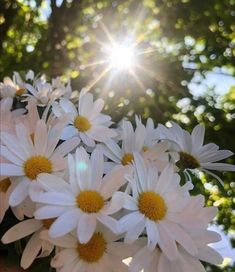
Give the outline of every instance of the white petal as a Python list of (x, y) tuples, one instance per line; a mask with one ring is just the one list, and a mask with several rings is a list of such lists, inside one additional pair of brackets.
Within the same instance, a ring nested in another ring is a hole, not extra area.
[(97, 214), (96, 216), (99, 221), (104, 225), (110, 229), (113, 233), (119, 233), (118, 223), (115, 219), (110, 216), (109, 216), (102, 214)]
[(83, 213), (79, 219), (79, 220), (77, 228), (77, 236), (80, 242), (83, 243), (87, 243), (91, 238), (94, 233), (94, 232), (96, 228), (96, 218), (95, 216), (91, 214), (91, 215)]
[(192, 138), (193, 148), (192, 152), (197, 151), (197, 149), (198, 149), (202, 146), (204, 139), (205, 131), (205, 127), (202, 125), (198, 124), (193, 130), (191, 136)]
[(144, 229), (146, 224), (146, 221), (144, 217), (140, 222), (136, 224), (131, 228), (127, 231), (125, 238), (125, 242), (129, 244), (130, 244), (137, 240), (138, 237), (140, 236)]
[(65, 207), (51, 206), (43, 206), (35, 211), (34, 215), (36, 219), (41, 219), (56, 218), (60, 216), (68, 210), (66, 206), (66, 209)]
[(73, 126), (70, 125), (64, 128), (62, 133), (61, 135), (61, 139), (66, 140), (70, 139), (75, 136), (78, 135), (78, 130)]
[(63, 214), (55, 220), (55, 221), (51, 226), (49, 230), (49, 235), (53, 238), (61, 237), (62, 236), (70, 232), (74, 229), (75, 229), (78, 223), (78, 219), (79, 215), (77, 209), (73, 209)]
[(201, 157), (199, 153), (199, 157), (200, 163), (205, 163), (209, 162), (210, 163), (225, 159), (233, 155), (233, 152), (232, 152), (228, 150), (220, 150), (216, 151), (213, 151), (210, 153), (206, 155), (202, 156)]
[(32, 199), (32, 194), (31, 196), (32, 200), (35, 202), (36, 202), (53, 205), (73, 207), (76, 205), (75, 199), (70, 195), (68, 194), (56, 192), (47, 192), (43, 193), (39, 193), (37, 197), (35, 194)]
[(17, 166), (13, 164), (7, 163), (1, 163), (0, 165), (1, 169), (0, 167), (0, 172), (1, 176), (23, 176), (24, 174), (22, 168), (22, 167)]
[(24, 250), (22, 255), (21, 262), (20, 264), (23, 269), (27, 269), (33, 262), (37, 256), (39, 252), (42, 247), (42, 242), (39, 238), (39, 236), (40, 232), (36, 232), (30, 239), (27, 244)]
[(115, 192), (123, 185), (127, 182), (126, 181), (124, 177), (130, 170), (131, 169), (127, 166), (117, 166), (111, 171), (107, 174), (106, 174), (104, 178), (103, 177), (102, 186), (100, 192), (105, 199), (106, 199), (110, 198), (113, 194)]
[(92, 177), (92, 182), (94, 186), (94, 189), (100, 189), (102, 177), (103, 177), (104, 167), (104, 163), (103, 152), (99, 149), (101, 148), (97, 148), (92, 152), (91, 157), (91, 165), (92, 173), (91, 171)]
[(2, 146), (1, 144), (0, 149), (1, 153), (1, 157), (3, 157), (14, 164), (16, 164), (18, 166), (22, 166), (23, 162), (21, 159), (14, 154), (5, 146)]
[(44, 155), (47, 147), (47, 127), (44, 120), (39, 120), (36, 125), (35, 133), (34, 134), (34, 142), (35, 148), (37, 155)]
[(15, 241), (25, 237), (40, 229), (42, 226), (42, 222), (34, 219), (28, 219), (17, 224), (11, 228), (6, 232), (2, 238), (2, 242), (5, 244), (7, 244)]
[(26, 180), (21, 180), (23, 181), (19, 182), (12, 192), (9, 198), (9, 204), (14, 207), (18, 205), (25, 200), (28, 195), (30, 183)]
[(63, 193), (65, 192), (71, 195), (72, 197), (72, 193), (68, 183), (66, 182), (61, 178), (55, 175), (42, 173), (37, 177), (37, 181), (45, 191), (52, 192), (59, 192)]
[(235, 165), (228, 164), (224, 163), (204, 163), (200, 165), (202, 166), (200, 167), (211, 170), (226, 171), (235, 171)]
[(79, 145), (80, 141), (81, 140), (77, 137), (75, 137), (73, 138), (68, 140), (59, 145), (56, 149), (54, 153), (55, 154), (61, 154), (59, 155), (64, 156), (66, 155)]
[(90, 165), (89, 156), (86, 151), (83, 147), (77, 148), (76, 155), (75, 166), (77, 179), (79, 186), (81, 190), (85, 190), (90, 189), (91, 181), (92, 183), (91, 174), (91, 169)]
[(136, 212), (132, 212), (124, 216), (119, 220), (119, 224), (120, 232), (125, 232), (132, 228), (132, 227), (140, 222), (144, 217), (144, 215), (140, 214), (137, 210)]
[(111, 151), (111, 152), (116, 155), (114, 156), (118, 156), (116, 157), (120, 159), (121, 157), (122, 159), (122, 153), (120, 147), (116, 144), (114, 140), (110, 139), (106, 141), (105, 144)]
[(81, 138), (81, 139), (84, 143), (86, 145), (90, 147), (94, 147), (95, 145), (95, 141), (91, 138), (90, 138), (88, 134), (80, 132), (80, 134), (79, 134)]
[(139, 125), (138, 125), (135, 131), (135, 141), (134, 146), (136, 151), (142, 151), (143, 145), (144, 147), (145, 133), (145, 127), (141, 124)]
[(147, 219), (146, 224), (146, 229), (148, 237), (148, 247), (150, 250), (154, 250), (158, 242), (159, 238), (159, 233), (158, 228), (156, 222), (155, 222), (151, 220)]
[(198, 255), (197, 256), (200, 260), (208, 262), (212, 264), (217, 265), (221, 264), (223, 262), (223, 258), (222, 257), (219, 253), (210, 247), (209, 246), (205, 246), (205, 247), (199, 249)]
[(168, 165), (162, 172), (158, 180), (156, 188), (156, 191), (160, 193), (160, 194), (164, 194), (170, 185), (172, 181), (173, 173), (174, 175), (173, 167), (170, 165)]
[(137, 184), (139, 188), (138, 192), (139, 191), (146, 191), (147, 187), (146, 176), (147, 178), (147, 170), (143, 158), (139, 153), (135, 152), (134, 153), (135, 171), (135, 172), (137, 176)]
[(58, 252), (52, 260), (52, 267), (58, 268), (63, 266), (67, 263), (72, 263), (78, 256), (77, 252), (73, 249), (69, 249), (71, 248), (63, 250), (59, 252)]
[(194, 256), (198, 253), (197, 247), (192, 239), (187, 233), (187, 232), (182, 229), (179, 225), (172, 222), (167, 222), (169, 221), (164, 220), (164, 226), (167, 228), (168, 232), (169, 233), (170, 233), (173, 239), (183, 246), (184, 249), (190, 254)]
[(67, 99), (63, 98), (61, 98), (59, 104), (60, 102), (60, 105), (66, 113), (72, 113), (73, 117), (74, 116), (78, 115), (76, 108), (72, 102)]
[(64, 248), (75, 249), (77, 246), (77, 238), (76, 238), (70, 234), (65, 235), (61, 237), (58, 237), (54, 239), (50, 236), (49, 235), (48, 230), (43, 230), (42, 232), (41, 230), (40, 237), (42, 239), (48, 241), (54, 245), (58, 246), (59, 247)]
[(178, 252), (176, 244), (170, 236), (169, 234), (164, 227), (164, 223), (163, 225), (160, 221), (158, 225), (159, 235), (159, 241), (158, 243), (161, 249), (167, 257), (168, 259), (172, 261), (176, 259), (178, 256)]

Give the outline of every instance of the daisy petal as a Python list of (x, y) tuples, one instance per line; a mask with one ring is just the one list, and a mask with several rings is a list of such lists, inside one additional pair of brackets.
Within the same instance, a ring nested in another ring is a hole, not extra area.
[(165, 230), (164, 223), (163, 225), (160, 221), (158, 225), (159, 235), (159, 241), (158, 243), (161, 249), (167, 257), (168, 259), (172, 261), (176, 259), (178, 255), (178, 252), (176, 244), (170, 236), (166, 229)]
[(158, 228), (156, 222), (155, 222), (151, 220), (147, 219), (146, 224), (146, 229), (148, 237), (148, 247), (151, 251), (154, 250), (158, 242), (159, 238), (159, 233)]
[(79, 217), (78, 211), (77, 209), (73, 209), (63, 214), (55, 220), (55, 221), (51, 226), (49, 230), (49, 234), (52, 238), (56, 238), (64, 235), (75, 229), (78, 223), (78, 215)]
[(4, 244), (7, 244), (16, 241), (29, 235), (38, 230), (42, 227), (42, 222), (34, 219), (28, 219), (17, 224), (8, 230), (1, 239)]
[(9, 198), (9, 202), (10, 206), (16, 206), (23, 202), (23, 200), (25, 200), (28, 195), (30, 183), (26, 180), (21, 180), (23, 181), (19, 182), (12, 192)]
[(7, 163), (1, 163), (0, 165), (1, 169), (0, 167), (0, 172), (1, 176), (23, 176), (24, 174), (22, 168), (22, 167), (17, 166), (13, 164)]
[(20, 265), (23, 269), (27, 269), (33, 262), (37, 256), (39, 252), (42, 247), (42, 240), (39, 239), (39, 235), (40, 233), (39, 231), (35, 233), (34, 233), (28, 242), (23, 252)]
[(50, 206), (43, 206), (35, 211), (34, 215), (36, 219), (44, 219), (55, 218), (60, 216), (68, 210), (66, 207)]
[(96, 219), (95, 215), (82, 214), (79, 220), (77, 228), (77, 236), (80, 242), (83, 243), (87, 243), (91, 238), (94, 233), (94, 232), (96, 228)]
[(118, 222), (113, 218), (109, 216), (102, 214), (97, 214), (96, 216), (99, 221), (104, 225), (110, 229), (113, 233), (119, 233)]
[(35, 148), (37, 155), (44, 155), (47, 147), (47, 125), (46, 125), (44, 120), (39, 120), (36, 125), (36, 127), (34, 135), (34, 142)]

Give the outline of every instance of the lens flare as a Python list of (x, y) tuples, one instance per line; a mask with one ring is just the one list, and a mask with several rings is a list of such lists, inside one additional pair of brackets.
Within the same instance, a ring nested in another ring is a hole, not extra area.
[(134, 64), (135, 63), (134, 58), (134, 52), (133, 48), (129, 46), (120, 45), (116, 45), (109, 49), (109, 61), (112, 68), (115, 69), (121, 70), (126, 69), (130, 69)]

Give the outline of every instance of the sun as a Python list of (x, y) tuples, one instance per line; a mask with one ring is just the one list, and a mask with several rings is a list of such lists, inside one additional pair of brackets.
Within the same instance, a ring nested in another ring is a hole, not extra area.
[(108, 57), (110, 65), (112, 69), (122, 70), (129, 69), (134, 66), (135, 62), (135, 57), (134, 59), (135, 53), (134, 55), (134, 50), (131, 46), (119, 45), (113, 45), (108, 51)]

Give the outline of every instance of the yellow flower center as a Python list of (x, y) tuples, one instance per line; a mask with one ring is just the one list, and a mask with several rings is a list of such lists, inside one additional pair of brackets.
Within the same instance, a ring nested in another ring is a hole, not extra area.
[(0, 182), (0, 192), (4, 192), (3, 193), (7, 192), (7, 191), (11, 184), (11, 182), (9, 178), (6, 178), (1, 181)]
[(88, 131), (91, 127), (91, 125), (89, 121), (86, 117), (80, 115), (76, 117), (74, 121), (74, 125), (79, 131), (83, 132)]
[(121, 162), (122, 162), (122, 165), (127, 165), (132, 162), (134, 158), (132, 154), (131, 153), (128, 153), (124, 154), (124, 155)]
[(18, 88), (16, 92), (17, 97), (18, 96), (20, 96), (25, 93), (26, 93), (26, 90), (23, 88)]
[(57, 218), (49, 218), (51, 219), (46, 219), (42, 220), (43, 226), (47, 229), (49, 229), (56, 219)]
[(83, 211), (87, 213), (96, 213), (100, 211), (103, 208), (104, 204), (104, 200), (102, 196), (96, 191), (90, 190), (86, 190), (81, 192), (80, 192), (76, 199), (77, 203), (77, 206)]
[(89, 241), (88, 243), (82, 244), (78, 242), (77, 247), (77, 251), (80, 258), (81, 259), (86, 262), (91, 263), (93, 263), (99, 261), (103, 255), (106, 249), (106, 245), (107, 245), (106, 241), (101, 233), (95, 233)]
[(24, 164), (24, 170), (25, 174), (29, 179), (33, 180), (37, 178), (38, 174), (43, 173), (51, 173), (52, 171), (52, 165), (51, 161), (47, 158), (39, 155), (40, 156), (33, 156), (27, 160)]
[(138, 204), (139, 211), (151, 220), (156, 221), (162, 220), (165, 216), (167, 211), (167, 208), (164, 199), (158, 194), (154, 192), (150, 191), (145, 191), (147, 192), (144, 192), (139, 195)]
[(180, 152), (179, 155), (180, 153), (180, 160), (179, 164), (181, 165), (183, 169), (194, 169), (199, 167), (200, 165), (200, 164), (197, 160), (197, 159), (193, 157), (193, 156), (189, 154), (184, 152)]

